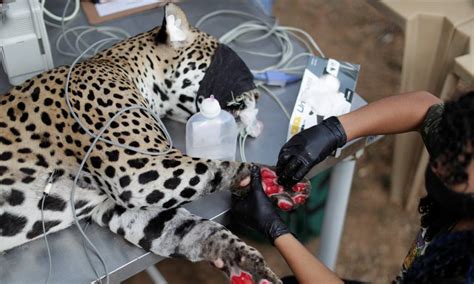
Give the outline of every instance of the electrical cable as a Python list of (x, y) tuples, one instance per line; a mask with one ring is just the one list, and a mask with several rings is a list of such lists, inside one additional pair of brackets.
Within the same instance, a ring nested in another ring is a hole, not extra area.
[(46, 198), (49, 194), (49, 192), (52, 187), (53, 180), (55, 173), (55, 169), (51, 174), (47, 181), (47, 184), (43, 192), (41, 203), (41, 215), (43, 234), (44, 240), (46, 245), (49, 263), (49, 268), (47, 278), (45, 283), (48, 284), (51, 276), (52, 274), (52, 266), (53, 268), (52, 262), (51, 249), (50, 251), (49, 243), (47, 239), (47, 233), (45, 224), (44, 211), (44, 205)]
[(75, 5), (74, 10), (70, 15), (66, 16), (65, 17), (64, 13), (62, 17), (55, 15), (44, 7), (46, 2), (46, 0), (40, 0), (41, 6), (44, 13), (46, 15), (50, 18), (57, 21), (70, 21), (74, 19), (79, 13), (80, 9), (80, 0), (75, 0)]
[[(66, 28), (66, 25), (64, 17), (67, 10), (72, 0), (68, 0), (63, 11), (63, 18), (61, 21), (61, 26), (62, 32), (60, 36), (56, 39), (56, 47), (57, 51), (63, 55), (68, 56), (84, 56), (84, 49), (80, 49), (79, 42), (83, 44), (86, 50), (90, 45), (85, 41), (84, 36), (92, 32), (96, 32), (107, 36), (111, 38), (122, 40), (130, 37), (129, 33), (122, 29), (115, 27), (107, 26), (103, 26), (95, 27), (82, 25), (71, 28)], [(76, 36), (75, 45), (72, 45), (68, 37), (68, 33), (72, 33)], [(64, 41), (72, 52), (68, 52), (63, 50), (60, 46), (62, 40)], [(104, 44), (97, 45), (91, 55), (87, 55), (89, 57), (94, 55), (104, 46), (105, 42)], [(82, 30), (82, 32), (78, 35), (75, 30)]]
[[(153, 110), (140, 105), (134, 105), (122, 108), (111, 118), (106, 123), (97, 134), (92, 133), (81, 121), (75, 112), (72, 105), (69, 90), (72, 71), (78, 62), (85, 56), (93, 56), (101, 49), (108, 44), (128, 38), (129, 34), (125, 31), (121, 29), (113, 27), (101, 27), (79, 26), (71, 28), (66, 28), (66, 21), (72, 20), (77, 14), (79, 9), (78, 0), (76, 2), (76, 10), (69, 16), (65, 15), (72, 0), (68, 0), (63, 11), (62, 18), (59, 18), (43, 8), (45, 1), (41, 2), (44, 13), (55, 20), (61, 21), (61, 25), (45, 21), (47, 24), (57, 28), (61, 28), (62, 32), (56, 41), (56, 48), (59, 53), (68, 56), (78, 56), (71, 65), (68, 72), (64, 90), (66, 101), (70, 114), (83, 130), (90, 136), (94, 138), (82, 160), (74, 180), (70, 195), (70, 204), (74, 222), (82, 236), (86, 256), (94, 271), (100, 283), (102, 283), (99, 274), (93, 265), (85, 246), (85, 242), (91, 247), (104, 268), (106, 283), (109, 283), (109, 272), (105, 261), (97, 248), (87, 236), (81, 226), (75, 210), (75, 193), (78, 180), (85, 164), (98, 141), (100, 141), (136, 152), (152, 156), (165, 155), (172, 150), (173, 143), (169, 133), (158, 115)], [(124, 113), (133, 110), (141, 110), (150, 114), (155, 119), (169, 143), (167, 148), (162, 151), (141, 150), (141, 149), (118, 143), (101, 137), (108, 128), (109, 130), (110, 125)], [(85, 36), (93, 32), (100, 33), (108, 37), (90, 44), (85, 40)], [(47, 283), (51, 274), (52, 266), (52, 260), (49, 247), (45, 233), (45, 239), (47, 246), (50, 268)], [(65, 51), (60, 47), (63, 40), (71, 51)], [(68, 37), (72, 33), (76, 38), (73, 44)], [(44, 223), (43, 219), (43, 229), (46, 233)], [(111, 193), (105, 192), (109, 195)]]
[[(78, 10), (68, 17), (64, 16), (72, 0), (68, 0), (63, 11), (62, 18), (58, 18), (52, 17), (53, 19), (61, 21), (61, 25), (47, 22), (46, 23), (54, 27), (61, 28), (63, 32), (57, 40), (56, 45), (58, 52), (65, 55), (74, 56), (79, 50), (75, 50), (67, 38), (67, 31), (65, 27), (65, 23), (67, 20), (71, 20), (77, 15), (79, 8), (79, 1), (76, 1), (76, 10)], [(83, 237), (93, 249), (103, 266), (106, 274), (106, 281), (109, 282), (108, 271), (106, 264), (100, 253), (83, 231), (78, 221), (78, 219), (75, 213), (75, 207), (74, 202), (71, 202), (71, 208), (76, 225)], [(49, 282), (52, 269), (52, 258), (47, 240), (45, 227), (44, 224), (43, 211), (42, 209), (43, 229), (48, 253), (49, 265), (50, 263), (48, 277), (46, 281)], [(63, 37), (66, 42), (74, 52), (72, 53), (63, 52), (59, 47), (60, 42)], [(70, 68), (66, 90), (66, 94), (69, 86), (70, 73), (77, 61), (84, 56), (82, 52)], [(82, 166), (78, 171), (72, 190), (72, 195), (74, 195), (77, 178), (82, 170)], [(87, 52), (95, 46), (99, 47), (103, 46), (104, 41), (99, 44), (89, 45), (85, 52)], [(102, 282), (87, 253), (86, 255), (97, 276), (100, 283)], [(82, 41), (84, 44), (84, 40), (73, 30), (74, 33), (77, 37), (76, 41)], [(43, 12), (48, 15), (48, 11), (44, 8), (45, 0), (42, 3)], [(107, 42), (118, 39), (118, 37), (108, 38)], [(45, 195), (42, 202), (42, 206), (44, 205)], [(83, 30), (88, 31), (87, 27)], [(95, 29), (94, 27), (90, 27), (90, 29)], [(74, 196), (72, 196), (72, 201), (74, 200)], [(69, 101), (68, 102), (68, 106), (70, 106)], [(66, 100), (69, 100), (68, 96)]]
[(42, 227), (43, 231), (44, 239), (46, 246), (48, 255), (49, 265), (48, 275), (45, 283), (48, 284), (52, 273), (52, 259), (51, 252), (47, 238), (47, 234), (45, 226), (44, 217), (44, 205), (47, 194), (43, 194), (42, 200), (41, 203), (41, 211)]
[[(86, 247), (86, 244), (84, 239), (82, 239), (82, 241), (84, 252), (88, 260), (89, 264), (91, 264), (91, 268), (92, 268), (95, 274), (97, 279), (98, 279), (99, 283), (103, 283), (102, 282), (99, 275), (98, 271), (96, 270), (94, 265), (92, 265), (92, 261), (89, 255), (88, 251)], [(89, 226), (91, 222), (90, 219), (88, 219), (84, 228), (84, 232), (86, 233)]]
[(247, 159), (245, 153), (245, 142), (248, 136), (248, 133), (244, 133), (246, 134), (239, 134), (238, 139), (239, 145), (239, 149), (241, 156), (241, 158), (242, 162), (246, 163), (247, 161)]
[(263, 84), (257, 84), (256, 86), (260, 88), (266, 92), (274, 101), (278, 104), (282, 111), (288, 119), (289, 120), (290, 120), (290, 116), (291, 117), (289, 113), (281, 101), (277, 97), (274, 93), (273, 91), (272, 91), (267, 87)]
[(78, 62), (89, 50), (93, 48), (97, 45), (101, 44), (105, 42), (115, 41), (118, 39), (112, 38), (107, 38), (98, 41), (87, 48), (80, 56), (75, 59), (69, 69), (67, 76), (64, 90), (65, 94), (66, 102), (69, 110), (74, 119), (88, 135), (101, 141), (109, 144), (130, 150), (139, 153), (149, 155), (164, 155), (171, 151), (172, 147), (172, 142), (171, 137), (169, 133), (159, 117), (154, 111), (150, 109), (140, 105), (134, 105), (127, 107), (122, 108), (118, 113), (129, 110), (136, 109), (140, 109), (149, 112), (152, 116), (158, 123), (164, 134), (167, 140), (171, 142), (168, 148), (165, 152), (153, 152), (141, 149), (124, 144), (118, 143), (101, 137), (91, 132), (82, 122), (75, 112), (72, 105), (70, 96), (69, 91), (69, 87), (72, 71), (75, 66)]
[[(66, 15), (66, 12), (72, 1), (68, 0), (63, 11), (62, 18), (55, 19), (60, 22), (59, 24), (50, 22), (45, 20), (46, 24), (52, 27), (61, 29), (62, 31), (56, 40), (55, 43), (56, 50), (62, 55), (70, 57), (76, 57), (82, 53), (84, 49), (85, 49), (91, 45), (86, 40), (87, 36), (94, 32), (100, 34), (120, 39), (125, 39), (131, 36), (130, 34), (124, 30), (116, 27), (108, 26), (96, 26), (98, 27), (84, 25), (68, 28), (68, 26), (72, 21), (74, 17), (70, 17), (70, 21)], [(90, 57), (96, 54), (103, 46), (98, 46), (86, 57)], [(45, 14), (47, 10), (44, 7), (45, 0), (42, 3), (42, 8)], [(66, 50), (61, 46), (68, 46), (68, 50)]]
[[(323, 57), (325, 56), (321, 49), (314, 39), (304, 30), (292, 27), (284, 26), (279, 26), (276, 21), (271, 25), (259, 17), (248, 13), (232, 10), (219, 10), (210, 13), (204, 16), (194, 25), (199, 28), (202, 24), (211, 18), (216, 16), (225, 14), (238, 16), (253, 19), (238, 25), (219, 37), (219, 41), (225, 44), (231, 44), (232, 42), (241, 43), (252, 43), (266, 39), (271, 37), (279, 43), (281, 52), (279, 53), (271, 53), (255, 52), (246, 50), (236, 49), (236, 51), (268, 57), (280, 57), (280, 61), (273, 65), (267, 67), (261, 70), (251, 70), (254, 72), (263, 72), (269, 70), (279, 70), (280, 67), (287, 68), (293, 59), (294, 47), (291, 37), (293, 37), (304, 44), (307, 50), (313, 54), (311, 47)], [(262, 35), (248, 39), (252, 34), (262, 32), (266, 32)], [(303, 38), (295, 33), (303, 34)], [(245, 35), (247, 39), (242, 39)]]
[[(75, 193), (78, 180), (84, 166), (98, 141), (100, 141), (123, 148), (139, 153), (155, 156), (168, 154), (172, 150), (173, 144), (169, 133), (159, 117), (153, 110), (140, 105), (133, 105), (122, 108), (110, 118), (97, 134), (92, 133), (81, 121), (75, 112), (71, 103), (68, 90), (72, 72), (75, 66), (84, 55), (97, 45), (101, 45), (106, 42), (117, 41), (115, 38), (105, 38), (94, 43), (85, 50), (74, 60), (69, 69), (67, 76), (64, 90), (65, 94), (66, 102), (72, 117), (88, 135), (94, 138), (82, 160), (74, 180), (70, 195), (70, 202), (74, 221), (79, 231), (89, 246), (93, 249), (103, 266), (106, 274), (106, 283), (109, 284), (109, 275), (106, 263), (98, 250), (92, 242), (87, 236), (80, 225), (79, 220), (74, 209), (75, 199)], [(165, 151), (153, 152), (146, 150), (142, 150), (138, 148), (129, 146), (125, 144), (121, 144), (101, 137), (107, 129), (109, 129), (110, 125), (124, 113), (136, 109), (146, 111), (156, 120), (166, 138), (169, 142), (168, 147)], [(110, 194), (106, 191), (107, 195)]]

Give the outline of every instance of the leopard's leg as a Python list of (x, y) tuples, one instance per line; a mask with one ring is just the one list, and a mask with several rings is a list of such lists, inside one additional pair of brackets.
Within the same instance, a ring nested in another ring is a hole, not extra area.
[(125, 208), (132, 209), (140, 208), (146, 209), (151, 207), (169, 209), (197, 199), (202, 196), (216, 191), (229, 190), (234, 194), (239, 195), (243, 194), (249, 187), (240, 187), (240, 182), (250, 175), (250, 164), (235, 162), (220, 161), (195, 158), (183, 155), (177, 150), (173, 150), (172, 153), (162, 156), (154, 156), (138, 154), (131, 156), (121, 154), (115, 159), (120, 159), (127, 167), (122, 170), (118, 167), (103, 162), (98, 166), (97, 160), (105, 160), (108, 151), (98, 151), (91, 156), (90, 168), (94, 166), (92, 161), (96, 161), (96, 168), (93, 173), (98, 184), (116, 203)]
[(280, 283), (279, 279), (267, 266), (260, 253), (246, 244), (220, 224), (201, 218), (190, 213), (185, 208), (175, 208), (163, 210), (155, 209), (144, 210), (126, 209), (117, 205), (113, 200), (107, 200), (93, 212), (92, 219), (100, 225), (108, 227), (113, 232), (123, 236), (127, 240), (132, 243), (156, 254), (167, 257), (183, 257), (191, 261), (208, 261), (213, 263), (221, 269), (230, 277), (238, 275), (242, 272), (250, 274), (256, 283), (269, 283), (263, 280)]
[[(126, 144), (147, 151), (155, 150), (164, 154), (156, 156), (139, 153), (99, 141), (87, 161), (86, 168), (90, 171), (98, 185), (104, 191), (122, 207), (131, 209), (152, 207), (169, 209), (194, 200), (202, 196), (216, 191), (229, 190), (235, 195), (245, 195), (249, 188), (251, 164), (233, 161), (223, 161), (189, 157), (182, 154), (177, 148), (165, 153), (162, 153), (168, 148), (168, 142), (159, 124), (148, 112), (134, 110), (119, 118), (116, 125), (111, 125), (111, 129), (104, 132), (104, 137), (118, 143), (126, 142)], [(134, 135), (129, 134), (130, 127), (123, 127), (123, 125), (133, 125), (134, 121), (144, 126)], [(247, 186), (242, 186), (241, 182), (246, 180)], [(127, 132), (128, 136), (122, 133)]]
[[(150, 207), (169, 209), (197, 199), (212, 192), (228, 190), (234, 195), (243, 196), (248, 192), (249, 188), (251, 164), (233, 161), (222, 161), (190, 157), (182, 154), (179, 150), (173, 149), (169, 154), (161, 156), (151, 156), (142, 154), (126, 155), (117, 151), (115, 159), (119, 159), (130, 167), (122, 170), (104, 162), (98, 163), (97, 161), (106, 159), (108, 151), (97, 151), (91, 157), (91, 169), (95, 166), (94, 173), (100, 186), (122, 207), (131, 209), (138, 208), (146, 209)], [(288, 197), (283, 194), (278, 194), (275, 199), (282, 199)]]

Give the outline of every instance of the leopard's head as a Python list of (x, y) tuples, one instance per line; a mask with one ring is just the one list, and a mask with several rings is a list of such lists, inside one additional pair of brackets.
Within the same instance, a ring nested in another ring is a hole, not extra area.
[(239, 56), (227, 46), (218, 42), (216, 38), (191, 26), (183, 10), (174, 4), (170, 3), (164, 6), (165, 11), (162, 26), (155, 29), (153, 33), (155, 44), (158, 48), (162, 61), (165, 65), (161, 67), (164, 80), (164, 88), (157, 88), (154, 92), (159, 96), (177, 100), (178, 109), (168, 110), (167, 115), (176, 120), (185, 121), (193, 114), (199, 111), (203, 99), (213, 95), (219, 102), (223, 109), (233, 114), (241, 130), (245, 129), (253, 136), (258, 136), (262, 124), (256, 120), (257, 111), (256, 104), (259, 94), (253, 82), (253, 76), (249, 69)]

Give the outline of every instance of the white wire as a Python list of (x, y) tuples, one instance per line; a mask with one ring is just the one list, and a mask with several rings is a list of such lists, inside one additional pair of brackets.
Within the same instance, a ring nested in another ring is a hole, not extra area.
[[(157, 114), (152, 110), (141, 105), (134, 105), (122, 108), (110, 119), (106, 123), (97, 134), (92, 133), (81, 121), (75, 112), (72, 106), (69, 94), (69, 85), (73, 69), (80, 59), (92, 49), (99, 45), (113, 41), (118, 41), (114, 38), (105, 38), (94, 43), (81, 53), (73, 62), (69, 69), (66, 80), (64, 91), (67, 105), (71, 114), (74, 119), (87, 134), (94, 138), (94, 139), (82, 160), (74, 180), (70, 195), (70, 202), (74, 221), (81, 234), (88, 244), (92, 247), (104, 268), (106, 276), (106, 283), (109, 283), (109, 275), (107, 266), (99, 251), (85, 233), (80, 225), (75, 209), (75, 192), (78, 180), (84, 166), (98, 141), (100, 141), (143, 154), (155, 156), (161, 155), (165, 155), (172, 150), (173, 144), (170, 136), (166, 128)], [(112, 141), (101, 137), (111, 124), (125, 112), (136, 109), (143, 110), (151, 114), (154, 119), (156, 120), (163, 132), (166, 138), (169, 142), (168, 147), (165, 151), (156, 152), (152, 152)]]
[(65, 16), (63, 15), (62, 17), (55, 15), (51, 12), (45, 8), (45, 6), (46, 0), (40, 0), (42, 11), (43, 9), (44, 14), (48, 16), (50, 18), (57, 21), (64, 21), (66, 22), (72, 20), (79, 14), (80, 8), (80, 0), (75, 0), (75, 5), (74, 10), (69, 16)]
[[(109, 43), (113, 41), (117, 41), (121, 39), (121, 37), (110, 36), (112, 37), (102, 39), (90, 45), (84, 50), (76, 49), (76, 52), (81, 51), (80, 53), (70, 66), (67, 76), (64, 90), (67, 104), (72, 116), (85, 132), (93, 138), (97, 138), (98, 136), (91, 132), (81, 121), (75, 112), (72, 106), (69, 94), (69, 88), (72, 71), (76, 64), (89, 52), (94, 48), (101, 47), (105, 44)], [(151, 110), (141, 105), (135, 105), (130, 109), (141, 109), (150, 113), (159, 125), (167, 139), (170, 143), (168, 149), (164, 152), (155, 152), (145, 151), (138, 148), (129, 146), (125, 144), (121, 144), (110, 140), (99, 137), (100, 141), (110, 144), (146, 155), (163, 155), (169, 152), (172, 148), (172, 140), (166, 128), (157, 114), (156, 114)], [(86, 28), (91, 28), (91, 30), (85, 30), (80, 34), (76, 40), (76, 48), (81, 38), (86, 34), (91, 32), (94, 30), (107, 31), (114, 31), (123, 35), (128, 35), (128, 33), (118, 28), (112, 27), (97, 27), (77, 26), (79, 27), (70, 28), (66, 33), (75, 31)], [(66, 11), (67, 7), (71, 0), (67, 2), (63, 13)], [(67, 39), (67, 35), (63, 34), (58, 39), (63, 37)], [(121, 111), (129, 108), (123, 108)], [(101, 28), (108, 28), (102, 30)], [(63, 24), (63, 29), (64, 27), (64, 21)]]
[(282, 53), (269, 53), (254, 51), (242, 49), (237, 48), (233, 48), (234, 50), (235, 51), (239, 53), (245, 53), (257, 56), (267, 57), (272, 58), (280, 57)]
[[(96, 266), (92, 265), (92, 261), (90, 257), (87, 249), (86, 244), (83, 238), (82, 237), (82, 241), (84, 252), (88, 260), (89, 264), (91, 264), (91, 268), (92, 268), (96, 276), (99, 281), (99, 283), (103, 283), (102, 282), (100, 278), (99, 274), (95, 268), (95, 267)], [(86, 221), (86, 224), (84, 228), (84, 232), (86, 233), (89, 225), (90, 223), (90, 221)]]
[[(122, 29), (116, 27), (106, 26), (98, 26), (98, 27), (82, 25), (69, 28), (67, 26), (79, 11), (80, 6), (77, 0), (76, 0), (75, 11), (70, 16), (66, 16), (66, 12), (72, 0), (68, 0), (65, 5), (62, 17), (54, 18), (55, 20), (60, 21), (60, 24), (53, 23), (45, 20), (46, 24), (53, 27), (62, 29), (61, 33), (56, 40), (55, 45), (57, 51), (62, 55), (72, 57), (76, 57), (82, 53), (90, 44), (86, 42), (86, 36), (94, 32), (107, 35), (109, 37), (120, 39), (125, 39), (129, 37), (129, 33)], [(97, 48), (90, 53), (92, 54), (87, 54), (87, 58), (95, 54), (103, 47), (98, 45)], [(42, 8), (45, 14), (49, 13), (44, 7), (45, 0), (42, 3)], [(69, 50), (64, 49), (60, 46), (66, 44)], [(75, 40), (70, 38), (75, 36)], [(71, 40), (75, 42), (74, 45)], [(81, 43), (83, 47), (80, 46)]]
[[(84, 41), (85, 36), (91, 33), (96, 32), (108, 35), (111, 39), (112, 38), (120, 40), (125, 39), (129, 36), (128, 33), (121, 29), (114, 27), (100, 27), (80, 26), (76, 26), (76, 27), (65, 29), (63, 33), (60, 34), (56, 41), (56, 48), (59, 53), (63, 55), (70, 56), (77, 56), (84, 51), (79, 45), (80, 41), (86, 48), (91, 45)], [(64, 42), (69, 45), (69, 48), (73, 51), (67, 51), (61, 48), (61, 43)], [(74, 40), (74, 44), (70, 42), (68, 36), (72, 34), (77, 38)], [(100, 49), (99, 45), (88, 57), (94, 55)]]
[(289, 27), (285, 26), (287, 27), (281, 27), (282, 30), (296, 32), (303, 34), (307, 39), (310, 43), (322, 57), (326, 57), (325, 56), (318, 44), (315, 41), (307, 32), (301, 29), (293, 27)]
[(222, 9), (224, 10), (219, 10), (209, 13), (198, 20), (198, 21), (195, 25), (196, 28), (199, 28), (202, 24), (203, 23), (208, 20), (208, 19), (220, 14), (231, 14), (239, 16), (242, 16), (255, 19), (259, 21), (261, 21), (262, 20), (258, 17), (252, 14), (234, 10), (230, 10)]
[(290, 68), (288, 67), (295, 61), (303, 57), (306, 57), (313, 56), (313, 53), (308, 52), (304, 52), (302, 53), (301, 53), (295, 56), (289, 60), (287, 62), (285, 65), (286, 68)]
[[(83, 38), (78, 38), (78, 35), (76, 31), (71, 28), (72, 29), (67, 29), (63, 30), (63, 31), (56, 40), (55, 45), (57, 51), (61, 54), (67, 56), (74, 56), (77, 54), (70, 52), (64, 51), (60, 46), (62, 40), (63, 40), (65, 36), (66, 38), (68, 33), (71, 33), (87, 47), (89, 44), (85, 42)], [(50, 26), (56, 28), (63, 28), (63, 24), (58, 24), (52, 23), (46, 20), (45, 19), (45, 23)], [(99, 49), (100, 51), (100, 45), (95, 51), (95, 54)], [(89, 28), (93, 28), (88, 26), (83, 26), (84, 28), (88, 27)], [(72, 46), (69, 48), (74, 50)], [(124, 32), (123, 29), (122, 32)], [(128, 38), (128, 33), (127, 36)]]
[(282, 111), (288, 119), (289, 120), (291, 116), (290, 115), (288, 111), (281, 101), (268, 87), (263, 84), (258, 84), (257, 82), (257, 87), (258, 87), (264, 90), (279, 106)]
[(51, 276), (52, 274), (52, 267), (53, 267), (52, 263), (52, 259), (51, 252), (47, 238), (47, 234), (45, 226), (44, 211), (44, 205), (47, 194), (43, 194), (41, 204), (41, 215), (42, 225), (44, 240), (46, 245), (49, 263), (49, 268), (47, 278), (45, 283), (48, 284)]
[(297, 34), (293, 32), (289, 31), (287, 31), (292, 37), (296, 39), (301, 43), (302, 43), (308, 52), (309, 50), (312, 55), (314, 52), (313, 48), (312, 47), (304, 38)]
[[(70, 82), (72, 71), (77, 63), (85, 56), (91, 56), (95, 54), (106, 45), (112, 42), (128, 38), (129, 34), (124, 30), (114, 27), (101, 27), (79, 26), (70, 28), (66, 28), (66, 22), (72, 20), (79, 13), (79, 0), (75, 0), (75, 7), (74, 12), (70, 15), (66, 17), (66, 12), (72, 0), (68, 0), (63, 11), (62, 18), (54, 15), (44, 8), (45, 0), (41, 4), (45, 14), (54, 20), (60, 21), (61, 25), (45, 21), (48, 25), (62, 29), (62, 32), (56, 41), (56, 48), (59, 53), (68, 56), (77, 56), (69, 68), (65, 85), (65, 97), (71, 115), (84, 131), (94, 139), (82, 160), (74, 180), (70, 195), (70, 204), (75, 224), (81, 234), (83, 239), (93, 250), (104, 268), (106, 283), (109, 283), (109, 273), (106, 262), (97, 248), (87, 236), (81, 226), (75, 210), (75, 193), (78, 179), (86, 162), (95, 146), (99, 140), (110, 144), (143, 154), (152, 155), (165, 155), (171, 151), (173, 144), (169, 133), (157, 114), (152, 110), (140, 105), (134, 105), (123, 108), (116, 113), (102, 128), (97, 135), (93, 133), (82, 123), (72, 107), (69, 91)], [(163, 151), (153, 152), (132, 147), (102, 138), (105, 131), (110, 127), (111, 123), (117, 119), (124, 113), (133, 110), (142, 110), (148, 112), (155, 119), (169, 143), (168, 148)], [(102, 39), (92, 44), (86, 42), (85, 37), (92, 32), (96, 32), (107, 36), (107, 38)], [(45, 240), (48, 252), (50, 266), (47, 281), (48, 282), (51, 274), (52, 266), (52, 259), (47, 238), (45, 233)], [(86, 251), (86, 256), (98, 279), (99, 275)], [(63, 50), (61, 46), (62, 41), (69, 47), (69, 51)], [(76, 37), (73, 44), (69, 37), (71, 34)], [(43, 229), (45, 231), (44, 219), (42, 209)], [(102, 283), (101, 279), (97, 280)]]
[[(267, 57), (280, 57), (280, 60), (275, 64), (259, 70), (250, 70), (257, 73), (272, 70), (286, 71), (286, 70), (294, 72), (296, 71), (303, 72), (305, 66), (297, 66), (297, 68), (290, 67), (290, 64), (295, 61), (294, 56), (294, 46), (291, 37), (295, 38), (299, 41), (303, 43), (307, 50), (312, 54), (312, 48), (316, 51), (323, 57), (325, 56), (318, 44), (311, 37), (308, 33), (303, 30), (293, 27), (279, 26), (276, 22), (273, 24), (269, 24), (265, 21), (255, 15), (239, 11), (229, 10), (219, 10), (208, 14), (203, 17), (196, 23), (196, 27), (200, 26), (206, 21), (215, 16), (225, 14), (238, 16), (253, 19), (240, 24), (227, 32), (218, 39), (224, 44), (239, 43), (251, 43), (263, 40), (272, 37), (278, 44), (281, 51), (274, 53), (268, 53), (236, 49), (236, 50), (250, 54)], [(258, 34), (258, 36), (248, 39), (254, 34)], [(298, 33), (305, 37), (298, 36)], [(260, 35), (262, 31), (264, 34)]]
[[(43, 234), (44, 239), (46, 246), (48, 257), (49, 264), (49, 268), (47, 278), (45, 283), (48, 284), (51, 276), (52, 274), (52, 267), (53, 269), (51, 251), (49, 245), (49, 243), (47, 237), (47, 233), (45, 224), (44, 211), (44, 206), (45, 200), (49, 193), (45, 187), (42, 198), (41, 203), (41, 215)], [(53, 170), (47, 181), (47, 183), (46, 187), (50, 186), (53, 182), (56, 171), (57, 170)]]
[(118, 39), (111, 38), (107, 38), (98, 41), (85, 50), (72, 64), (69, 69), (66, 80), (65, 88), (64, 89), (66, 100), (67, 105), (71, 114), (75, 120), (88, 135), (101, 141), (109, 144), (130, 150), (138, 153), (155, 156), (158, 155), (164, 155), (171, 151), (172, 147), (172, 141), (170, 136), (166, 128), (157, 114), (152, 110), (141, 105), (134, 105), (122, 108), (118, 113), (122, 113), (129, 110), (138, 109), (143, 110), (149, 112), (152, 116), (158, 123), (164, 134), (167, 140), (170, 141), (169, 146), (167, 150), (163, 152), (152, 152), (140, 149), (136, 147), (132, 147), (128, 145), (119, 143), (101, 137), (100, 138), (101, 134), (95, 134), (90, 131), (82, 122), (75, 112), (71, 103), (71, 99), (69, 93), (69, 85), (72, 72), (73, 69), (79, 60), (91, 49), (95, 47), (95, 45), (103, 44), (104, 42), (115, 41)]
[[(71, 2), (71, 0), (68, 0), (66, 3), (65, 7), (62, 14), (63, 18), (61, 21), (61, 26), (63, 36), (66, 32), (66, 26), (65, 15), (68, 8)], [(70, 42), (67, 37), (64, 37), (65, 41), (69, 47), (69, 48), (75, 52), (78, 52), (74, 50), (74, 48)], [(60, 36), (57, 40), (58, 42), (59, 40)]]
[[(294, 48), (291, 40), (288, 33), (281, 33), (279, 27), (275, 28), (261, 25), (253, 24), (249, 25), (244, 23), (238, 26), (231, 30), (220, 38), (220, 41), (226, 44), (230, 44), (232, 42), (237, 41), (238, 38), (244, 35), (248, 35), (252, 33), (264, 31), (270, 29), (269, 33), (273, 35), (273, 38), (277, 41), (281, 48), (281, 52), (278, 53), (280, 58), (280, 60), (275, 64), (262, 69), (253, 69), (250, 71), (258, 73), (267, 71), (272, 70), (276, 70), (285, 67), (287, 63), (292, 57), (294, 52)], [(276, 57), (275, 54), (267, 53), (262, 53), (268, 57)], [(268, 32), (264, 38), (267, 38)], [(258, 37), (259, 39), (263, 39), (263, 37)]]
[(248, 133), (244, 133), (246, 134), (239, 134), (238, 138), (239, 146), (239, 150), (241, 157), (242, 162), (246, 163), (247, 161), (247, 159), (245, 153), (245, 142), (248, 136)]
[(51, 22), (47, 20), (44, 20), (45, 24), (56, 28), (60, 28), (61, 26), (61, 25), (54, 23)]
[(71, 103), (69, 91), (69, 87), (72, 71), (74, 67), (81, 58), (88, 52), (97, 45), (112, 41), (117, 41), (117, 39), (111, 38), (107, 38), (98, 41), (90, 46), (78, 57), (74, 61), (70, 67), (67, 75), (66, 82), (64, 90), (66, 99), (66, 102), (70, 112), (74, 119), (88, 135), (101, 141), (109, 144), (130, 150), (138, 153), (155, 156), (156, 155), (163, 155), (171, 151), (172, 147), (172, 141), (170, 136), (166, 128), (157, 114), (156, 114), (150, 109), (140, 105), (133, 105), (129, 107), (122, 108), (119, 112), (123, 112), (125, 110), (140, 109), (149, 112), (158, 123), (164, 134), (166, 138), (170, 143), (168, 149), (164, 152), (152, 152), (140, 149), (136, 147), (132, 147), (128, 145), (115, 142), (108, 139), (103, 138), (91, 132), (82, 122), (75, 112)]

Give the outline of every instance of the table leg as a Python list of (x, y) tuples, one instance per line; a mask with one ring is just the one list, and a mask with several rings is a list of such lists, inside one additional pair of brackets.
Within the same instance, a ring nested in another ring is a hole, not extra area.
[(340, 162), (333, 168), (331, 173), (328, 197), (326, 203), (322, 226), (318, 257), (326, 266), (332, 270), (334, 270), (336, 263), (340, 241), (342, 234), (346, 213), (356, 161), (352, 159)]
[(166, 284), (168, 283), (161, 273), (160, 272), (156, 267), (154, 264), (146, 269), (146, 271), (148, 275), (151, 279), (154, 284)]

